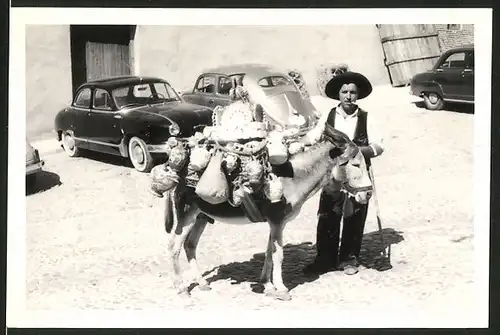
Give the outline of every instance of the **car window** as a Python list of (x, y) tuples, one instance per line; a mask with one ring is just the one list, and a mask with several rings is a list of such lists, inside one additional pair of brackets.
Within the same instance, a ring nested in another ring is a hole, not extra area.
[(84, 88), (77, 93), (77, 97), (76, 97), (74, 105), (78, 107), (86, 108), (90, 108), (91, 92), (90, 88)]
[(465, 68), (466, 64), (466, 53), (464, 52), (456, 52), (458, 53), (454, 53), (447, 57), (444, 61), (440, 66), (440, 68), (445, 69), (461, 69)]
[(232, 83), (231, 78), (227, 77), (219, 77), (218, 84), (218, 93), (224, 95), (229, 95), (230, 91), (232, 87)]
[(112, 91), (112, 95), (118, 108), (130, 107), (136, 105), (142, 105), (181, 100), (175, 91), (168, 83), (160, 82), (156, 82), (154, 83), (133, 85), (117, 88)]
[(108, 92), (102, 89), (96, 89), (94, 93), (93, 107), (97, 109), (108, 110), (112, 110), (111, 99), (109, 95)]
[(467, 61), (466, 68), (469, 69), (474, 69), (474, 52), (469, 52), (467, 56)]
[(215, 76), (210, 75), (206, 75), (202, 77), (201, 77), (198, 82), (195, 89), (195, 92), (204, 93), (215, 93)]
[(258, 83), (259, 86), (264, 87), (271, 87), (282, 86), (291, 85), (291, 80), (285, 77), (281, 76), (268, 76), (270, 77), (265, 77), (260, 79)]
[(161, 102), (166, 101), (173, 101), (180, 100), (180, 99), (173, 88), (169, 85), (165, 83), (153, 83), (152, 86), (154, 92), (153, 95), (153, 99), (161, 101)]
[(133, 88), (133, 94), (135, 97), (146, 98), (147, 98), (153, 95), (151, 88), (149, 84), (142, 84), (138, 85), (135, 85)]
[(229, 76), (231, 79), (232, 82), (235, 78), (236, 80), (238, 85), (243, 85), (243, 82), (244, 74), (233, 74)]

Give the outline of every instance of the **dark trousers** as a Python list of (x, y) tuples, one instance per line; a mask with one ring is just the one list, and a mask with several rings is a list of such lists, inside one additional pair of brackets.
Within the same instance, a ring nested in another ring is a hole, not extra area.
[(353, 256), (359, 257), (368, 208), (368, 204), (353, 203), (354, 208), (353, 215), (344, 218), (344, 222), (341, 240), (340, 239), (340, 223), (343, 215), (344, 201), (347, 195), (341, 191), (329, 193), (322, 191), (320, 198), (320, 202), (318, 211), (317, 240), (316, 246), (317, 250), (318, 260), (334, 265), (337, 265)]

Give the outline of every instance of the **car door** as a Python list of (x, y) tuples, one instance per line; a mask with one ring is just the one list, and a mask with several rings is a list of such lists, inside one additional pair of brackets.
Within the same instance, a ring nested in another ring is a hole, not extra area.
[(465, 67), (466, 61), (466, 52), (464, 51), (450, 52), (446, 57), (444, 57), (440, 64), (436, 69), (435, 76), (435, 81), (441, 86), (443, 93), (445, 99), (453, 99), (451, 100), (461, 99), (463, 88), (462, 88), (464, 80), (463, 81), (462, 73)]
[(93, 126), (88, 140), (95, 150), (110, 153), (119, 154), (119, 146), (122, 139), (121, 122), (123, 116), (120, 111), (117, 111), (109, 94), (106, 90), (100, 88), (96, 88), (93, 93), (91, 110), (89, 112), (89, 120)]
[(198, 96), (198, 104), (214, 109), (216, 106), (216, 75), (212, 74), (205, 74), (199, 77), (194, 89), (194, 93)]
[(468, 101), (474, 101), (474, 51), (470, 51), (466, 53), (466, 67), (462, 70), (461, 75), (462, 82), (461, 89), (461, 99)]
[(91, 127), (91, 123), (89, 121), (89, 116), (91, 101), (91, 87), (86, 87), (79, 90), (76, 94), (72, 106), (71, 106), (74, 112), (74, 118), (71, 124), (67, 125), (68, 129), (73, 132), (74, 137), (77, 144), (82, 147), (86, 147), (86, 142), (90, 136)]
[(213, 98), (214, 102), (214, 107), (218, 105), (224, 107), (230, 104), (231, 100), (229, 95), (232, 87), (232, 81), (230, 77), (222, 75), (217, 76), (216, 94)]

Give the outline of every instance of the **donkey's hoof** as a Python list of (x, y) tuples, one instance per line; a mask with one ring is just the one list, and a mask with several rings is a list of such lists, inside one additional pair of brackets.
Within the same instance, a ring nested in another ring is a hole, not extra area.
[(186, 289), (183, 289), (178, 291), (178, 296), (181, 298), (190, 298), (191, 296), (190, 292)]
[(290, 293), (287, 291), (276, 291), (276, 293), (274, 295), (275, 299), (283, 301), (290, 301), (292, 299)]
[(264, 289), (264, 293), (267, 297), (268, 296), (274, 297), (276, 295), (277, 291), (275, 287), (267, 287)]
[(203, 284), (199, 284), (199, 290), (204, 291), (209, 291), (213, 289), (208, 285), (210, 284), (205, 283)]

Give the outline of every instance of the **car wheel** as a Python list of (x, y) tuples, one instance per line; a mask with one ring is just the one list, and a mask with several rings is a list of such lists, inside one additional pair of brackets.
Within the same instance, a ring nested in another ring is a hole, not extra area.
[(65, 152), (71, 157), (75, 157), (79, 156), (80, 151), (76, 144), (74, 137), (71, 133), (65, 132), (62, 136), (62, 145)]
[(433, 92), (429, 92), (424, 94), (424, 103), (426, 108), (430, 110), (441, 110), (444, 104), (443, 100), (437, 93)]
[(133, 137), (129, 140), (128, 147), (129, 158), (134, 168), (140, 172), (150, 172), (153, 166), (154, 162), (152, 155), (148, 152), (147, 147), (144, 141), (137, 137)]

